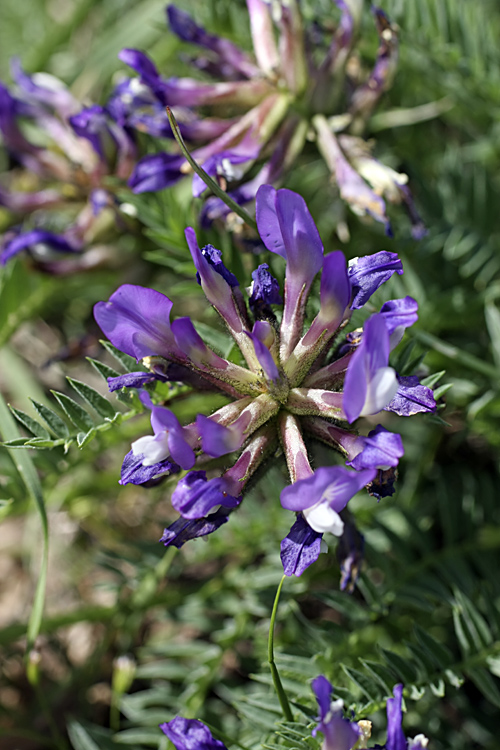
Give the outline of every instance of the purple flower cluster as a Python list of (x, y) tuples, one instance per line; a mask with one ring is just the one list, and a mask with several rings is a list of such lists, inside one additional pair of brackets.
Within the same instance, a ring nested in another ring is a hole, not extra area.
[[(362, 72), (355, 48), (360, 25), (362, 4), (336, 0), (338, 23), (333, 35), (316, 23), (312, 28), (305, 28), (298, 1), (247, 0), (254, 59), (228, 40), (206, 32), (183, 10), (169, 4), (166, 11), (171, 32), (197, 48), (191, 65), (217, 82), (188, 78), (163, 78), (148, 55), (137, 49), (122, 49), (119, 58), (139, 75), (122, 81), (112, 94), (108, 107), (122, 127), (148, 133), (155, 137), (172, 137), (164, 106), (171, 107), (193, 156), (209, 175), (216, 177), (240, 206), (254, 200), (260, 186), (270, 183), (277, 186), (313, 134), (320, 152), (334, 178), (341, 198), (359, 215), (370, 216), (391, 232), (385, 201), (404, 204), (412, 222), (412, 236), (420, 239), (426, 231), (414, 207), (406, 175), (397, 173), (371, 156), (371, 147), (360, 135), (384, 92), (391, 86), (396, 69), (398, 44), (396, 31), (380, 8), (373, 8), (380, 43), (373, 70)], [(171, 186), (192, 170), (179, 152), (160, 151), (139, 160), (128, 183), (135, 192), (156, 191)], [(206, 223), (230, 213), (226, 204), (212, 195), (205, 204), (202, 217)], [(197, 175), (193, 180), (193, 194), (198, 197), (206, 188)]]
[[(425, 750), (428, 746), (428, 740), (422, 733), (413, 738), (406, 738), (402, 728), (402, 697), (403, 687), (400, 683), (394, 687), (394, 697), (387, 699), (387, 739), (385, 745), (368, 746), (371, 735), (371, 722), (367, 720), (354, 722), (344, 717), (342, 699), (332, 701), (333, 687), (324, 676), (319, 676), (311, 683), (319, 708), (318, 726), (312, 731), (313, 737), (320, 731), (323, 735), (322, 750), (350, 750), (354, 748), (370, 750)], [(176, 750), (226, 750), (224, 743), (213, 737), (208, 727), (198, 720), (176, 716), (172, 721), (161, 724), (160, 728), (173, 744)]]
[[(384, 409), (405, 415), (436, 410), (433, 393), (415, 378), (400, 378), (389, 364), (389, 352), (399, 341), (405, 328), (417, 320), (417, 303), (409, 297), (385, 303), (380, 312), (371, 315), (344, 354), (335, 341), (351, 317), (393, 273), (403, 274), (402, 264), (395, 253), (382, 252), (355, 260), (347, 267), (343, 254), (337, 250), (325, 256), (319, 233), (303, 199), (298, 194), (264, 185), (257, 191), (256, 214), (259, 233), (268, 251), (286, 261), (283, 292), (264, 263), (254, 272), (249, 294), (253, 321), (236, 277), (224, 266), (220, 252), (210, 245), (200, 249), (193, 228), (186, 229), (186, 238), (204, 294), (223, 319), (247, 366), (243, 367), (219, 356), (203, 341), (189, 317), (170, 320), (172, 302), (158, 291), (131, 285), (121, 286), (108, 300), (95, 306), (95, 319), (115, 347), (139, 360), (150, 369), (150, 374), (142, 372), (112, 379), (109, 387), (143, 387), (145, 379), (178, 380), (223, 392), (233, 400), (209, 416), (198, 414), (194, 423), (183, 427), (170, 409), (153, 402), (145, 392), (141, 400), (151, 411), (152, 434), (135, 441), (124, 462), (121, 481), (141, 484), (165, 475), (185, 471), (172, 494), (172, 504), (181, 517), (164, 532), (163, 544), (180, 546), (189, 539), (214, 532), (240, 503), (245, 487), (259, 465), (281, 445), (292, 482), (281, 492), (281, 505), (297, 515), (291, 531), (282, 544), (282, 560), (286, 575), (300, 575), (318, 556), (325, 531), (340, 537), (345, 526), (340, 514), (352, 497), (365, 486), (378, 497), (393, 493), (394, 469), (403, 453), (402, 439), (380, 425), (363, 436), (352, 427), (359, 417), (372, 416)], [(304, 435), (321, 440), (345, 457), (346, 466), (311, 467)], [(318, 313), (306, 331), (304, 323), (308, 296), (317, 273), (321, 272)], [(213, 458), (224, 470), (208, 470)], [(281, 321), (277, 309), (283, 299)]]
[[(318, 705), (319, 710), (318, 725), (313, 731), (314, 737), (318, 731), (324, 735), (322, 750), (351, 750), (355, 747), (370, 750), (369, 741), (371, 734), (371, 722), (364, 720), (357, 722), (353, 722), (343, 716), (343, 703), (341, 699), (332, 702), (333, 686), (324, 676), (319, 676), (311, 683)], [(371, 750), (426, 750), (429, 741), (422, 733), (412, 739), (406, 739), (402, 727), (402, 702), (403, 684), (397, 684), (393, 691), (394, 697), (387, 700), (387, 739), (384, 745), (372, 746)]]
[[(103, 187), (103, 179), (111, 173), (123, 181), (130, 176), (137, 154), (132, 134), (114, 120), (107, 109), (96, 105), (83, 108), (61, 81), (46, 73), (26, 74), (15, 58), (12, 62), (12, 73), (15, 83), (12, 91), (0, 81), (0, 133), (12, 167), (0, 179), (0, 202), (13, 216), (14, 225), (8, 229), (0, 243), (0, 262), (5, 263), (23, 250), (27, 250), (39, 266), (53, 273), (64, 273), (96, 266), (106, 261), (110, 250), (98, 242), (98, 233), (110, 219), (125, 226), (124, 216), (118, 213), (115, 195)], [(61, 218), (66, 226), (61, 232)], [(81, 251), (88, 248), (89, 252), (83, 255)]]

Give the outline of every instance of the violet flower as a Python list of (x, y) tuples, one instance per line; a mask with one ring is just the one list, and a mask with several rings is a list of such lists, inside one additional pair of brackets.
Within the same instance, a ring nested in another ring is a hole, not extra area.
[[(280, 494), (283, 507), (296, 513), (292, 529), (280, 547), (285, 574), (300, 575), (320, 554), (324, 533), (340, 536), (345, 528), (341, 515), (351, 498), (366, 486), (371, 492), (381, 473), (396, 467), (403, 451), (401, 438), (379, 426), (364, 437), (350, 425), (360, 416), (373, 414), (390, 407), (402, 410), (403, 389), (424, 400), (419, 388), (398, 377), (389, 365), (390, 333), (413, 322), (416, 316), (414, 299), (392, 300), (383, 311), (368, 318), (355, 349), (336, 358), (334, 343), (339, 331), (349, 323), (352, 299), (367, 301), (373, 291), (394, 272), (402, 273), (401, 263), (394, 254), (389, 262), (359, 260), (359, 272), (352, 282), (342, 253), (336, 251), (325, 256), (320, 236), (303, 199), (295, 193), (265, 185), (257, 193), (257, 222), (263, 243), (286, 263), (283, 292), (265, 264), (257, 268), (249, 295), (253, 321), (237, 279), (224, 264), (221, 252), (210, 245), (200, 249), (193, 228), (186, 229), (186, 237), (200, 284), (208, 300), (223, 319), (247, 366), (238, 365), (216, 354), (202, 339), (189, 317), (171, 318), (172, 302), (158, 291), (124, 284), (108, 300), (95, 305), (95, 319), (114, 346), (141, 361), (150, 373), (139, 372), (111, 380), (110, 387), (147, 387), (153, 393), (154, 378), (164, 382), (173, 378), (195, 387), (205, 386), (224, 393), (231, 401), (210, 415), (198, 414), (193, 424), (182, 427), (172, 412), (143, 392), (140, 399), (151, 412), (153, 434), (138, 438), (125, 458), (121, 482), (142, 483), (187, 469), (172, 493), (172, 505), (182, 516), (163, 534), (163, 544), (181, 546), (186, 540), (214, 532), (240, 504), (250, 477), (281, 443), (291, 482)], [(338, 465), (312, 469), (305, 439), (312, 434), (343, 455), (349, 468)], [(320, 309), (309, 328), (305, 327), (306, 304), (314, 279), (321, 272)]]
[(172, 720), (159, 725), (163, 732), (173, 744), (177, 750), (227, 750), (225, 745), (221, 741), (214, 738), (207, 726), (198, 720), (185, 718), (177, 716)]
[(387, 699), (387, 739), (385, 744), (373, 746), (369, 744), (371, 736), (371, 722), (367, 720), (354, 722), (344, 717), (343, 704), (342, 699), (332, 700), (333, 686), (324, 676), (320, 675), (312, 681), (312, 688), (317, 701), (319, 710), (318, 725), (312, 732), (314, 737), (320, 731), (323, 735), (322, 750), (353, 750), (353, 748), (371, 750), (425, 750), (428, 745), (428, 740), (422, 733), (414, 738), (405, 738), (402, 726), (402, 700), (403, 684), (397, 684), (393, 689), (394, 697)]
[[(37, 266), (49, 272), (62, 274), (111, 263), (115, 260), (113, 247), (101, 243), (100, 236), (114, 225), (115, 234), (126, 227), (126, 220), (108, 183), (104, 186), (103, 178), (112, 175), (123, 181), (129, 177), (136, 154), (135, 143), (129, 132), (116, 122), (105, 108), (95, 105), (84, 109), (61, 81), (45, 73), (26, 74), (15, 58), (12, 62), (12, 73), (15, 83), (13, 92), (0, 83), (0, 132), (4, 147), (15, 165), (2, 178), (0, 189), (0, 202), (12, 215), (12, 225), (0, 240), (0, 262), (5, 263), (22, 251), (27, 251)], [(36, 133), (32, 143), (21, 128), (21, 120), (28, 120), (30, 127), (29, 133)], [(31, 192), (24, 192), (27, 171), (30, 175)]]
[[(195, 160), (211, 175), (217, 178), (238, 204), (253, 201), (260, 186), (267, 183), (279, 184), (303, 149), (309, 133), (314, 133), (319, 151), (329, 167), (341, 198), (357, 215), (370, 216), (391, 232), (385, 201), (404, 204), (413, 224), (413, 235), (420, 238), (425, 231), (409, 192), (407, 176), (388, 168), (371, 155), (371, 146), (360, 137), (381, 97), (391, 86), (397, 68), (397, 32), (380, 8), (372, 9), (380, 44), (372, 70), (362, 69), (356, 48), (360, 27), (361, 4), (335, 0), (337, 25), (333, 35), (318, 24), (313, 28), (306, 27), (297, 0), (270, 3), (265, 0), (247, 0), (250, 28), (254, 51), (254, 58), (228, 40), (205, 31), (182, 9), (172, 4), (167, 7), (167, 21), (175, 36), (195, 47), (191, 61), (194, 69), (206, 73), (214, 82), (192, 78), (164, 78), (150, 58), (141, 50), (123, 49), (119, 58), (137, 72), (138, 78), (123, 79), (113, 92), (108, 107), (121, 126), (158, 137), (172, 137), (164, 106), (172, 107), (180, 130)], [(166, 188), (192, 170), (178, 152), (161, 151), (138, 162), (129, 183), (135, 193)], [(211, 196), (203, 214), (205, 222), (230, 213), (221, 199)], [(193, 180), (193, 194), (199, 196), (206, 188), (196, 175)]]

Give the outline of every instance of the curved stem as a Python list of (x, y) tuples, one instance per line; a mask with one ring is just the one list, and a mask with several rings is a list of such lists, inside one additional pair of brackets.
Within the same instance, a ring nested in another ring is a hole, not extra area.
[(276, 664), (274, 660), (274, 629), (279, 600), (283, 584), (286, 577), (284, 574), (279, 584), (275, 598), (271, 616), (268, 643), (268, 660), (274, 685), (284, 716), (287, 721), (293, 721), (293, 717), (287, 697), (282, 684)]
[(256, 222), (245, 209), (240, 206), (233, 200), (229, 196), (198, 164), (193, 158), (189, 152), (181, 134), (175, 118), (170, 108), (166, 107), (167, 116), (174, 136), (183, 154), (192, 168), (215, 195), (219, 198), (250, 227), (258, 231)]

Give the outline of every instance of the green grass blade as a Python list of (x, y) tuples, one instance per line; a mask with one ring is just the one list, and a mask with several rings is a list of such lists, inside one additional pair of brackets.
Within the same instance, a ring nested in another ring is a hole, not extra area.
[[(42, 557), (39, 577), (37, 582), (32, 611), (28, 622), (26, 651), (28, 655), (33, 648), (40, 629), (45, 598), (48, 563), (48, 523), (41, 485), (34, 465), (28, 452), (24, 450), (7, 450), (23, 481), (30, 496), (34, 501), (38, 511), (42, 528)], [(20, 436), (16, 423), (0, 393), (0, 422), (2, 426), (2, 439), (13, 440)]]

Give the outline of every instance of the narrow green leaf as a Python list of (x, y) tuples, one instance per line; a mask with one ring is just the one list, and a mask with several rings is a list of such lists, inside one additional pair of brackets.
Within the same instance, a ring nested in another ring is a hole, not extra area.
[(78, 721), (73, 720), (68, 723), (68, 735), (74, 750), (100, 750), (99, 746), (98, 746), (88, 733), (87, 731)]
[[(27, 489), (30, 496), (35, 503), (39, 514), (42, 528), (42, 557), (39, 576), (36, 587), (33, 605), (28, 624), (26, 651), (28, 655), (33, 647), (40, 630), (45, 598), (48, 564), (48, 522), (41, 485), (34, 465), (28, 451), (8, 451)], [(0, 421), (2, 432), (2, 437), (14, 441), (19, 435), (16, 423), (0, 393)]]
[(442, 397), (449, 389), (453, 387), (453, 383), (446, 383), (448, 384), (443, 384), (443, 385), (434, 390), (434, 397), (436, 401)]
[(408, 685), (416, 680), (417, 675), (414, 667), (409, 660), (389, 650), (383, 649), (379, 649), (387, 663), (404, 683)]
[(21, 437), (19, 438), (15, 438), (15, 439), (3, 442), (2, 445), (7, 448), (13, 448), (24, 447), (26, 444), (30, 439), (25, 437)]
[(414, 627), (414, 633), (421, 646), (429, 655), (439, 669), (444, 669), (452, 662), (453, 656), (446, 646), (436, 640), (423, 628), (416, 624)]
[(53, 439), (47, 440), (44, 438), (32, 438), (26, 442), (25, 446), (40, 449), (51, 449), (61, 445), (65, 445), (67, 439), (59, 439), (55, 440)]
[(107, 378), (119, 377), (120, 373), (115, 370), (107, 365), (99, 361), (89, 357), (86, 357), (87, 361), (91, 363), (92, 365), (103, 378), (107, 381)]
[(65, 437), (69, 436), (69, 431), (67, 426), (59, 416), (49, 408), (38, 402), (30, 398), (34, 408), (37, 413), (43, 420), (54, 434), (58, 437)]
[(380, 685), (375, 680), (359, 671), (342, 664), (341, 667), (346, 674), (360, 689), (369, 701), (378, 701), (382, 696)]
[(96, 435), (96, 430), (93, 426), (87, 433), (79, 432), (76, 439), (78, 447), (81, 448), (85, 447)]
[(93, 422), (92, 420), (84, 409), (72, 399), (69, 396), (51, 389), (51, 392), (61, 407), (68, 418), (75, 426), (77, 428), (86, 432), (93, 427)]
[(127, 372), (131, 372), (140, 370), (144, 370), (137, 362), (134, 358), (122, 352), (117, 349), (109, 342), (105, 340), (100, 340), (101, 345), (115, 358), (115, 360), (123, 366)]
[(385, 691), (387, 695), (392, 695), (392, 689), (396, 679), (396, 674), (386, 666), (370, 660), (365, 660), (360, 658), (360, 662), (365, 668), (378, 682)]
[(116, 411), (108, 400), (94, 389), (83, 382), (67, 377), (68, 382), (81, 398), (87, 402), (101, 417), (112, 419), (114, 418)]
[(421, 384), (432, 389), (436, 384), (444, 375), (446, 371), (444, 370), (433, 374), (421, 380)]
[(46, 438), (50, 438), (50, 433), (38, 422), (24, 412), (9, 405), (10, 410), (19, 423), (36, 437)]

